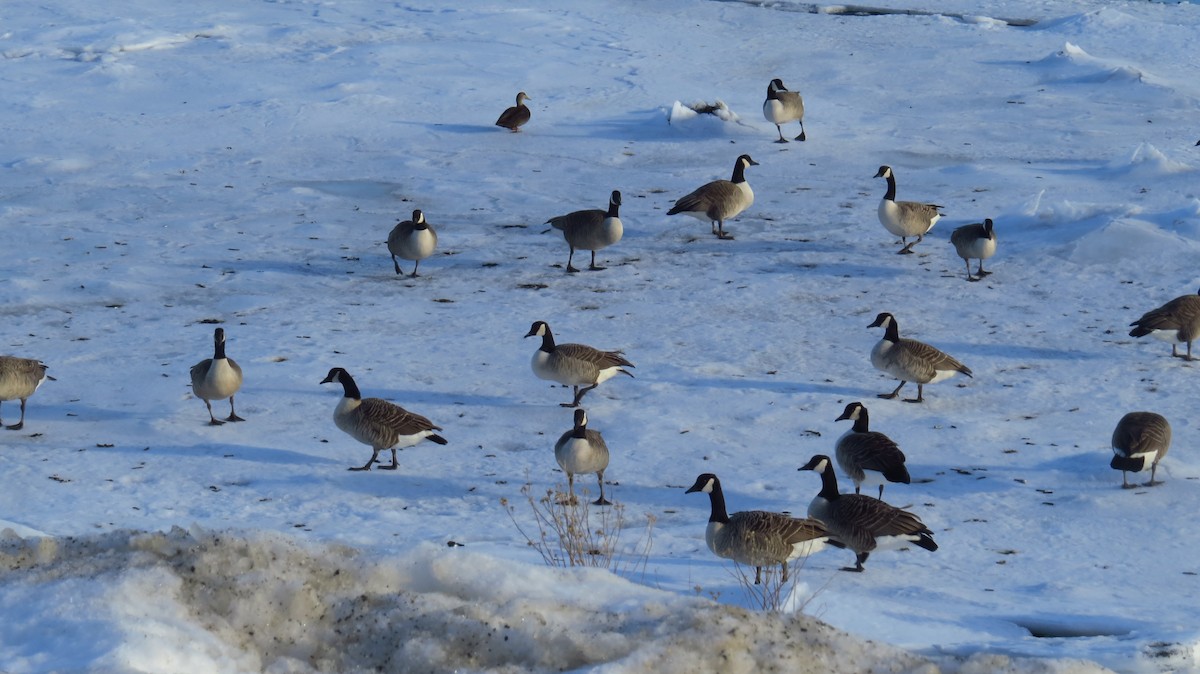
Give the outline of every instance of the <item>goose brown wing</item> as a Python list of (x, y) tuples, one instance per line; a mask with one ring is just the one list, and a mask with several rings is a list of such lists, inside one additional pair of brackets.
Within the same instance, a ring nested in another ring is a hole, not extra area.
[(364, 426), (362, 430), (366, 431), (379, 442), (379, 446), (388, 447), (395, 444), (400, 436), (412, 435), (424, 431), (443, 430), (425, 417), (412, 413), (393, 403), (377, 398), (366, 398), (361, 401), (359, 419)]

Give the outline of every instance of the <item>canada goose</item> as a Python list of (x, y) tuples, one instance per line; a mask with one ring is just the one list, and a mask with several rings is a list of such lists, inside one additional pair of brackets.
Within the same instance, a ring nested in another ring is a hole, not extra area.
[(804, 105), (803, 100), (799, 92), (787, 90), (780, 79), (776, 78), (771, 81), (768, 86), (766, 99), (763, 105), (763, 114), (766, 120), (776, 125), (780, 137), (775, 143), (785, 143), (789, 141), (784, 138), (781, 129), (781, 125), (793, 121), (799, 122), (801, 127), (801, 133), (794, 139), (805, 142), (806, 136), (803, 125)]
[(495, 123), (495, 125), (510, 129), (513, 133), (519, 131), (519, 128), (530, 120), (531, 113), (529, 109), (524, 103), (525, 100), (531, 100), (523, 90), (516, 95), (516, 104), (506, 109), (500, 116)]
[(418, 209), (412, 212), (412, 219), (400, 222), (390, 231), (387, 241), (387, 246), (393, 260), (395, 272), (398, 276), (403, 274), (396, 257), (416, 262), (411, 276), (416, 278), (420, 261), (432, 255), (437, 245), (437, 233), (426, 221), (422, 211)]
[(720, 482), (715, 474), (707, 473), (698, 476), (695, 482), (685, 493), (703, 492), (709, 494), (711, 511), (706, 531), (706, 545), (719, 558), (732, 559), (741, 564), (755, 567), (755, 584), (761, 583), (761, 570), (764, 565), (782, 564), (782, 582), (788, 581), (788, 562), (801, 557), (806, 557), (824, 548), (828, 538), (826, 527), (818, 520), (791, 517), (783, 514), (765, 511), (745, 511), (728, 514)]
[(1157, 308), (1145, 313), (1142, 317), (1130, 324), (1134, 329), (1128, 334), (1133, 337), (1150, 335), (1158, 339), (1172, 343), (1172, 356), (1177, 358), (1177, 342), (1186, 342), (1188, 348), (1184, 359), (1192, 361), (1192, 342), (1200, 336), (1200, 293), (1178, 297)]
[[(977, 281), (992, 273), (983, 270), (983, 260), (988, 259), (994, 255), (997, 243), (992, 220), (988, 218), (981, 224), (977, 223), (958, 227), (952, 232), (951, 241), (958, 255), (966, 262), (967, 281)], [(969, 263), (971, 259), (979, 259), (979, 266), (977, 274), (978, 278), (972, 277)]]
[(633, 364), (624, 358), (621, 351), (604, 351), (580, 344), (566, 344), (556, 345), (550, 328), (545, 321), (535, 321), (525, 337), (538, 336), (542, 337), (542, 344), (532, 357), (531, 364), (533, 372), (538, 378), (573, 386), (574, 396), (572, 403), (560, 403), (564, 407), (578, 407), (583, 396), (601, 383), (618, 374), (634, 375), (623, 368), (633, 368)]
[[(887, 190), (878, 207), (878, 218), (886, 230), (895, 236), (901, 237), (903, 245), (898, 254), (913, 254), (912, 247), (923, 240), (924, 234), (928, 232), (942, 215), (938, 210), (944, 207), (939, 205), (907, 201), (895, 201), (896, 193), (896, 185), (893, 170), (890, 166), (884, 165), (879, 168), (875, 178), (884, 177), (887, 181)], [(907, 243), (908, 237), (917, 237), (913, 243)]]
[(1151, 477), (1146, 486), (1155, 486), (1162, 483), (1155, 480), (1157, 464), (1168, 452), (1172, 435), (1171, 427), (1166, 419), (1157, 413), (1141, 411), (1128, 413), (1121, 418), (1113, 433), (1111, 442), (1114, 455), (1110, 464), (1111, 468), (1122, 471), (1123, 488), (1133, 488), (1138, 485), (1128, 484), (1126, 477), (1127, 472), (1138, 472), (1144, 470), (1148, 462), (1151, 469)]
[(911, 479), (905, 465), (906, 457), (895, 442), (886, 435), (869, 429), (869, 415), (866, 407), (860, 401), (847, 404), (843, 413), (834, 421), (853, 420), (853, 427), (837, 440), (835, 455), (839, 465), (855, 484), (855, 493), (859, 495), (863, 482), (878, 482), (880, 500), (884, 489), (884, 481), (908, 484)]
[(225, 422), (215, 419), (211, 407), (211, 401), (229, 398), (230, 414), (224, 421), (235, 422), (245, 421), (236, 414), (234, 408), (234, 397), (242, 385), (243, 379), (242, 368), (232, 359), (227, 357), (225, 351), (225, 331), (219, 327), (214, 330), (214, 356), (198, 363), (190, 369), (193, 393), (204, 401), (210, 416), (209, 425), (221, 425)]
[(612, 505), (604, 496), (604, 473), (609, 464), (610, 452), (600, 432), (587, 428), (588, 419), (585, 410), (578, 408), (574, 412), (574, 428), (563, 433), (555, 445), (555, 458), (562, 470), (567, 473), (570, 501), (574, 504), (573, 479), (576, 474), (597, 474), (600, 492), (599, 499), (593, 502), (594, 505)]
[(879, 313), (869, 328), (884, 327), (885, 334), (871, 351), (871, 361), (874, 367), (900, 380), (900, 384), (891, 394), (878, 394), (879, 398), (894, 399), (909, 380), (918, 383), (918, 395), (916, 399), (905, 399), (906, 402), (923, 403), (923, 385), (939, 382), (960, 373), (973, 378), (972, 371), (954, 358), (931, 346), (919, 341), (899, 338), (898, 323), (890, 313)]
[(47, 366), (39, 360), (8, 356), (0, 356), (0, 402), (20, 399), (20, 420), (14, 424), (5, 427), (10, 430), (19, 430), (23, 428), (27, 400), (47, 379), (54, 380), (46, 374)]
[(379, 398), (362, 398), (356, 383), (345, 369), (334, 366), (320, 383), (339, 383), (343, 385), (344, 395), (335, 408), (333, 418), (338, 428), (360, 442), (371, 446), (373, 450), (372, 458), (362, 466), (349, 468), (352, 472), (369, 470), (382, 449), (391, 449), (392, 465), (380, 466), (380, 470), (394, 470), (398, 467), (396, 451), (415, 445), (425, 439), (440, 445), (446, 445), (448, 441), (433, 431), (443, 430), (422, 416), (412, 413), (397, 405)]
[(748, 166), (759, 165), (749, 155), (743, 154), (737, 158), (730, 181), (718, 180), (707, 183), (689, 194), (677, 200), (674, 206), (668, 211), (667, 216), (682, 213), (704, 221), (709, 221), (712, 226), (712, 233), (722, 239), (733, 239), (723, 228), (723, 221), (734, 217), (753, 204), (754, 193), (745, 179), (744, 172)]
[(842, 567), (844, 571), (861, 572), (865, 562), (872, 551), (898, 547), (908, 542), (930, 551), (939, 549), (932, 537), (933, 532), (925, 526), (915, 514), (892, 506), (880, 500), (866, 496), (839, 493), (836, 478), (829, 457), (816, 454), (801, 470), (811, 470), (821, 474), (822, 488), (808, 507), (808, 516), (822, 522), (828, 531), (831, 545), (843, 545), (856, 553), (856, 566)]
[(577, 248), (591, 251), (591, 263), (588, 270), (601, 270), (605, 268), (596, 266), (595, 259), (596, 251), (619, 242), (623, 234), (623, 225), (619, 217), (618, 210), (622, 203), (621, 192), (614, 190), (611, 194), (607, 211), (598, 209), (576, 211), (568, 214), (552, 218), (546, 222), (561, 231), (570, 249), (567, 268), (567, 272), (573, 273), (580, 271), (572, 266), (573, 254)]

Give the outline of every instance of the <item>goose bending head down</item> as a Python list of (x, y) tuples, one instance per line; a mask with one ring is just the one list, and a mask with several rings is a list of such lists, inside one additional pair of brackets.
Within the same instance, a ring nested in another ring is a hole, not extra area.
[(1155, 480), (1156, 469), (1159, 462), (1169, 450), (1172, 434), (1170, 424), (1163, 416), (1152, 412), (1141, 411), (1128, 413), (1121, 418), (1113, 432), (1111, 443), (1114, 455), (1110, 463), (1111, 468), (1122, 471), (1123, 488), (1133, 488), (1137, 486), (1127, 482), (1127, 472), (1139, 472), (1150, 466), (1151, 476), (1146, 486), (1156, 486), (1162, 483)]
[(1128, 334), (1134, 338), (1149, 335), (1172, 344), (1172, 357), (1180, 357), (1177, 352), (1177, 345), (1182, 342), (1187, 344), (1186, 355), (1181, 356), (1188, 361), (1192, 361), (1192, 342), (1200, 337), (1200, 293), (1193, 295), (1185, 295), (1174, 299), (1161, 306), (1146, 313), (1140, 318), (1129, 325), (1134, 328)]
[(555, 458), (560, 467), (568, 476), (568, 496), (572, 504), (576, 501), (573, 489), (573, 482), (575, 474), (596, 474), (598, 482), (600, 495), (593, 505), (612, 505), (604, 496), (604, 473), (609, 464), (610, 454), (607, 444), (600, 433), (587, 427), (588, 419), (585, 410), (577, 407), (574, 412), (574, 427), (563, 433), (555, 445)]
[[(983, 269), (983, 261), (990, 258), (995, 254), (997, 241), (994, 230), (994, 224), (992, 219), (988, 218), (982, 223), (971, 224), (956, 228), (951, 234), (951, 242), (960, 258), (965, 261), (968, 282), (981, 280), (984, 276), (992, 274)], [(977, 277), (972, 277), (970, 263), (971, 258), (979, 260)]]
[[(887, 182), (887, 190), (878, 207), (878, 218), (883, 227), (890, 233), (901, 238), (903, 245), (898, 254), (913, 254), (912, 247), (923, 240), (923, 236), (929, 231), (943, 214), (939, 212), (943, 207), (936, 204), (907, 201), (896, 201), (896, 182), (893, 169), (889, 165), (880, 166), (874, 178), (884, 177)], [(910, 244), (906, 239), (916, 237)]]
[(711, 223), (712, 233), (722, 239), (733, 239), (732, 235), (727, 234), (723, 227), (724, 221), (732, 218), (751, 206), (754, 200), (754, 194), (745, 178), (745, 168), (759, 164), (748, 155), (742, 154), (735, 162), (731, 180), (717, 180), (706, 184), (677, 200), (674, 206), (668, 211), (667, 215), (685, 214), (700, 220)]
[(775, 143), (788, 143), (787, 139), (783, 137), (781, 125), (794, 121), (799, 122), (801, 131), (795, 140), (802, 141), (807, 140), (803, 122), (804, 110), (803, 100), (799, 92), (787, 90), (781, 79), (777, 78), (769, 82), (766, 98), (763, 105), (763, 114), (766, 120), (776, 125), (779, 138)]
[(48, 367), (39, 360), (9, 356), (0, 356), (0, 403), (9, 400), (20, 400), (20, 418), (18, 422), (4, 427), (15, 431), (23, 429), (27, 400), (48, 379), (55, 379), (46, 374)]
[(883, 327), (886, 332), (871, 351), (871, 361), (874, 367), (900, 380), (900, 384), (889, 394), (879, 394), (879, 398), (894, 399), (906, 383), (912, 381), (918, 384), (918, 396), (914, 399), (905, 399), (905, 402), (923, 403), (923, 385), (939, 382), (961, 373), (973, 378), (972, 370), (957, 360), (932, 346), (916, 340), (900, 338), (896, 320), (890, 313), (882, 312), (868, 328)]
[(710, 499), (710, 516), (706, 530), (706, 546), (718, 557), (732, 560), (755, 568), (755, 584), (760, 584), (762, 567), (778, 564), (782, 567), (781, 582), (787, 582), (789, 576), (788, 563), (823, 549), (828, 539), (826, 527), (816, 519), (796, 518), (779, 513), (764, 511), (745, 511), (728, 514), (720, 482), (715, 474), (700, 474), (686, 493), (702, 492), (708, 494)]
[(591, 251), (591, 262), (588, 270), (596, 271), (605, 269), (596, 265), (596, 252), (620, 241), (623, 235), (623, 225), (619, 215), (619, 208), (622, 203), (621, 192), (614, 190), (611, 194), (607, 210), (595, 209), (576, 211), (565, 215), (554, 217), (547, 221), (553, 228), (561, 230), (570, 250), (566, 272), (573, 273), (580, 271), (572, 265), (574, 251), (578, 249)]
[(394, 268), (397, 275), (403, 274), (397, 260), (399, 258), (415, 262), (411, 277), (417, 277), (420, 261), (432, 255), (437, 245), (437, 233), (427, 222), (421, 209), (413, 210), (411, 220), (402, 221), (393, 227), (387, 239), (387, 247), (394, 263)]
[(885, 482), (908, 484), (912, 481), (905, 465), (906, 457), (895, 442), (885, 434), (870, 430), (868, 409), (860, 402), (848, 403), (836, 421), (851, 420), (854, 426), (842, 435), (836, 443), (835, 455), (839, 465), (855, 484), (855, 494), (860, 493), (862, 484), (878, 484), (878, 498), (882, 499)]
[(230, 405), (230, 415), (223, 421), (238, 422), (245, 420), (234, 413), (234, 397), (243, 383), (243, 373), (237, 362), (226, 356), (225, 346), (226, 342), (225, 331), (219, 327), (214, 330), (214, 354), (212, 358), (203, 360), (192, 367), (190, 371), (193, 393), (203, 400), (210, 415), (209, 425), (221, 425), (225, 422), (215, 419), (211, 407), (211, 401), (228, 398)]
[(808, 516), (823, 522), (828, 532), (831, 545), (848, 548), (856, 553), (856, 562), (854, 567), (843, 567), (844, 571), (861, 572), (868, 557), (873, 551), (896, 548), (911, 543), (930, 551), (939, 549), (930, 531), (915, 514), (890, 505), (876, 498), (855, 494), (840, 494), (830, 457), (816, 454), (808, 463), (798, 469), (814, 471), (820, 475), (822, 480), (821, 490), (808, 506)]
[(522, 126), (530, 120), (531, 114), (530, 110), (525, 104), (525, 100), (531, 100), (523, 90), (516, 95), (516, 101), (515, 105), (506, 109), (499, 117), (496, 121), (495, 125), (506, 128), (513, 132), (518, 132)]
[(381, 450), (391, 449), (392, 465), (380, 466), (380, 470), (395, 470), (398, 466), (396, 452), (425, 440), (441, 445), (446, 445), (448, 441), (434, 431), (443, 430), (425, 417), (412, 413), (397, 405), (379, 398), (363, 398), (355, 381), (345, 369), (335, 366), (319, 384), (340, 383), (343, 387), (343, 396), (335, 407), (333, 418), (338, 428), (360, 442), (372, 447), (373, 452), (370, 460), (360, 467), (350, 467), (350, 471), (367, 471), (376, 461)]
[(578, 407), (583, 396), (603, 382), (619, 374), (633, 376), (626, 368), (634, 368), (633, 364), (625, 359), (621, 351), (605, 351), (581, 344), (556, 344), (549, 325), (543, 321), (535, 321), (525, 337), (541, 337), (542, 343), (531, 359), (532, 370), (538, 378), (572, 386), (574, 394), (573, 402), (560, 404), (565, 407)]

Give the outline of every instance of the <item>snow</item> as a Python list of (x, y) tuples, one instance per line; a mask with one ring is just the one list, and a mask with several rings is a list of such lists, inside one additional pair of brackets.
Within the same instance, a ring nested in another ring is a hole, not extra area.
[[(1162, 341), (1127, 338), (1128, 323), (1172, 298), (1197, 291), (1200, 206), (1197, 63), (1200, 5), (1126, 1), (878, 0), (872, 6), (921, 12), (853, 15), (828, 4), (668, 0), (652, 3), (229, 2), (129, 3), (121, 16), (93, 2), (5, 2), (0, 148), (0, 352), (45, 360), (53, 377), (29, 401), (25, 429), (0, 433), (0, 672), (452, 671), (1176, 672), (1199, 668), (1197, 493), (1196, 425), (1189, 420), (1196, 365), (1172, 358)], [(830, 548), (806, 560), (785, 614), (755, 611), (732, 566), (704, 547), (707, 500), (683, 490), (703, 471), (721, 476), (730, 509), (804, 512), (820, 480), (797, 469), (846, 430), (833, 420), (855, 399), (906, 453), (914, 484), (888, 486), (887, 501), (913, 510), (933, 530), (940, 549), (877, 552), (860, 575), (841, 572), (851, 553)], [(553, 460), (553, 440), (570, 427), (569, 390), (536, 379), (528, 366), (537, 341), (521, 339), (535, 319), (549, 322), (558, 340), (623, 351), (637, 369), (586, 394), (587, 417), (612, 450), (609, 497), (624, 508), (623, 546), (634, 558), (646, 515), (654, 516), (653, 543), (639, 571), (547, 568), (509, 518), (535, 526), (521, 486), (539, 494), (566, 481)], [(370, 451), (333, 426), (339, 390), (317, 384), (331, 366), (346, 367), (362, 390), (432, 419), (450, 445), (421, 444), (399, 453), (399, 471), (347, 472)], [(879, 311), (894, 313), (902, 332), (960, 358), (975, 374), (928, 386), (921, 406), (875, 398), (897, 385), (868, 362), (879, 332), (866, 327)], [(1155, 489), (1121, 490), (1108, 442), (1118, 418), (1141, 408), (1164, 414), (1175, 433)], [(565, 274), (566, 245), (545, 220), (574, 210), (603, 207), (612, 189), (622, 190), (624, 239), (596, 256), (607, 271)], [(724, 226), (736, 239), (718, 241), (703, 222), (664, 215), (678, 197), (730, 172), (744, 152), (756, 203)], [(208, 427), (187, 368), (210, 355), (215, 324), (247, 376), (235, 403), (245, 423)], [(947, 214), (908, 257), (877, 222), (882, 163), (895, 168), (899, 199), (939, 202)], [(417, 207), (439, 233), (439, 248), (414, 279), (395, 276), (383, 241)], [(968, 284), (948, 233), (987, 216), (995, 220), (999, 246), (984, 282)], [(782, 144), (759, 110), (772, 77), (805, 95), (807, 141)], [(491, 125), (519, 89), (531, 95), (532, 119), (518, 134)], [(693, 104), (720, 101), (720, 115), (694, 113)], [(18, 402), (0, 406), (12, 424)]]

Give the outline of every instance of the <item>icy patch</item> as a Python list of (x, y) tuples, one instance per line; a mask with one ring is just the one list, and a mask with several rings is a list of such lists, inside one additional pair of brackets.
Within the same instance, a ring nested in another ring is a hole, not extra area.
[(1149, 143), (1141, 143), (1127, 160), (1120, 160), (1110, 163), (1108, 167), (1112, 172), (1117, 174), (1164, 175), (1189, 172), (1194, 169), (1187, 164), (1169, 159), (1166, 155)]
[(1073, 83), (1084, 84), (1133, 82), (1168, 88), (1168, 84), (1163, 80), (1136, 66), (1113, 59), (1104, 59), (1092, 56), (1075, 44), (1067, 42), (1062, 49), (1049, 55), (1034, 64), (1038, 67), (1044, 69), (1045, 73), (1041, 79), (1042, 83)]
[(1162, 230), (1153, 223), (1138, 219), (1117, 219), (1100, 229), (1084, 236), (1078, 240), (1069, 258), (1080, 264), (1112, 265), (1131, 260), (1142, 266), (1149, 259), (1168, 268), (1167, 259), (1182, 255), (1194, 260), (1200, 249), (1196, 242)]

